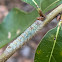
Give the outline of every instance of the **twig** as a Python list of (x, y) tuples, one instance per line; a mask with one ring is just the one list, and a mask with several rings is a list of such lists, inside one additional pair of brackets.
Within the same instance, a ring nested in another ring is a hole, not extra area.
[(50, 22), (51, 22), (51, 20), (61, 12), (62, 12), (62, 4), (60, 5), (50, 13), (47, 15), (45, 20), (44, 21), (44, 22), (38, 20), (32, 24), (29, 28), (26, 29), (24, 33), (23, 33), (15, 40), (9, 45), (0, 57), (0, 62), (4, 62), (14, 54), (14, 52), (15, 52), (20, 48), (31, 38), (39, 31), (41, 30), (39, 29), (41, 29), (45, 26)]

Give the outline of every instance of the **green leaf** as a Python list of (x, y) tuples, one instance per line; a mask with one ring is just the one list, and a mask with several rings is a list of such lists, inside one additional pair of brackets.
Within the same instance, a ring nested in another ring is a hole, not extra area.
[(40, 8), (40, 0), (21, 0), (31, 5), (35, 8), (37, 8), (38, 5)]
[[(33, 0), (21, 0), (31, 5), (35, 8), (37, 8), (37, 6), (38, 5), (40, 9), (41, 7), (42, 12), (45, 13), (52, 9), (56, 7), (60, 4), (62, 4), (62, 0), (34, 0), (36, 3), (33, 2)], [(35, 4), (37, 3), (37, 5)]]
[(41, 0), (41, 8), (43, 12), (44, 13), (45, 13), (54, 8), (60, 4), (62, 4), (62, 0)]
[(1, 48), (5, 45), (9, 43), (9, 42), (13, 40), (18, 36), (26, 29), (35, 21), (37, 16), (38, 16), (38, 14), (37, 10), (35, 10), (29, 13), (26, 13), (15, 8), (8, 14), (8, 15), (0, 25), (0, 48)]
[(62, 28), (59, 22), (59, 25), (56, 27), (50, 30), (43, 38), (38, 46), (37, 50), (36, 50), (34, 62), (62, 62)]

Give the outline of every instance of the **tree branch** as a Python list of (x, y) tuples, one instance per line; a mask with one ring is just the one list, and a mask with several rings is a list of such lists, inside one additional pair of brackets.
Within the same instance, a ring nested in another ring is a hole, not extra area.
[(44, 21), (45, 22), (43, 22), (39, 20), (35, 21), (30, 27), (26, 29), (24, 33), (23, 33), (15, 40), (9, 45), (0, 57), (0, 62), (4, 62), (14, 54), (14, 52), (15, 52), (20, 48), (31, 38), (39, 31), (41, 30), (39, 29), (41, 29), (45, 26), (50, 22), (52, 22), (50, 21), (60, 13), (62, 12), (62, 4), (60, 5), (50, 13), (47, 15)]

